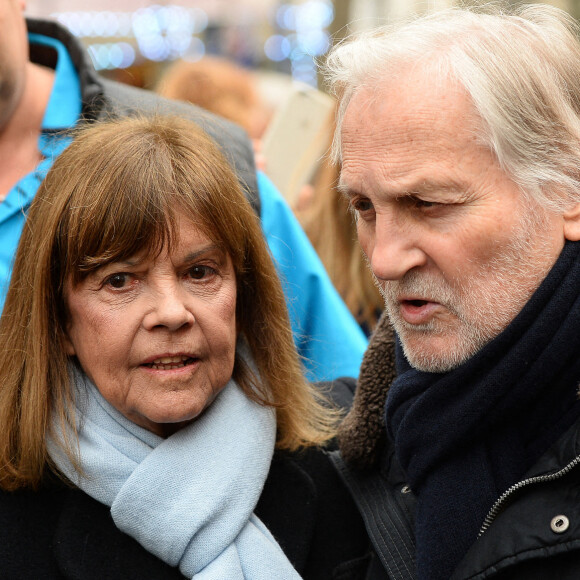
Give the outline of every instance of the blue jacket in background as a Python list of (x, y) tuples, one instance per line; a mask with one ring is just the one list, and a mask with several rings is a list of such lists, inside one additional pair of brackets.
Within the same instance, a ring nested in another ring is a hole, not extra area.
[(260, 196), (262, 228), (281, 277), (289, 309), (295, 342), (304, 362), (311, 380), (322, 381), (344, 376), (357, 377), (364, 352), (367, 346), (367, 339), (332, 283), (313, 247), (287, 203), (269, 179), (262, 173), (258, 171), (258, 188)]

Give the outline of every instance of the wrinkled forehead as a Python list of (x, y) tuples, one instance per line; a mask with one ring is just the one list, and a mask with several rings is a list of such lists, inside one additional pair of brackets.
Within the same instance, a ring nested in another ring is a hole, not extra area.
[(362, 85), (351, 94), (345, 109), (342, 131), (347, 127), (353, 133), (366, 129), (375, 129), (380, 132), (396, 121), (404, 123), (416, 121), (435, 124), (435, 127), (442, 128), (452, 119), (454, 123), (479, 125), (479, 116), (470, 95), (461, 83), (450, 75), (441, 73), (437, 81), (432, 74), (432, 65), (413, 66), (410, 70), (400, 70), (375, 82)]
[(475, 146), (469, 151), (485, 153), (480, 147), (478, 136), (479, 118), (467, 93), (460, 85), (451, 82), (434, 93), (428, 91), (429, 81), (418, 73), (401, 78), (398, 87), (386, 81), (380, 85), (362, 88), (354, 94), (347, 107), (341, 130), (342, 152), (342, 167), (339, 187), (344, 190), (361, 188), (358, 182), (367, 174), (382, 174), (398, 181), (405, 177), (399, 174), (403, 166), (424, 165), (428, 175), (430, 165), (439, 162), (442, 155), (462, 157), (462, 148), (467, 144)]

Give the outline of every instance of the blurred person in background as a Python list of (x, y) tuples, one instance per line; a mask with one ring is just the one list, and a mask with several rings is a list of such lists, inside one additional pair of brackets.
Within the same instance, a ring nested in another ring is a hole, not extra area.
[(378, 286), (358, 242), (355, 220), (347, 199), (337, 188), (339, 175), (338, 167), (326, 155), (321, 161), (311, 184), (304, 187), (294, 209), (299, 220), (326, 269), (334, 285), (337, 289), (351, 312), (367, 336), (372, 333), (382, 312), (384, 305)]
[(0, 577), (21, 579), (102, 579), (106, 580), (201, 578), (208, 580), (346, 580), (365, 575), (369, 548), (362, 521), (323, 449), (334, 433), (337, 414), (305, 378), (294, 346), (284, 295), (258, 221), (230, 167), (216, 145), (197, 125), (178, 117), (124, 118), (85, 126), (55, 162), (32, 203), (18, 249), (0, 329)]
[(234, 122), (244, 128), (252, 140), (259, 140), (262, 136), (271, 116), (271, 112), (261, 96), (254, 73), (225, 58), (213, 56), (206, 56), (196, 61), (177, 60), (162, 74), (156, 85), (156, 92), (165, 97), (192, 103)]
[(161, 98), (155, 94), (101, 78), (95, 72), (84, 49), (68, 32), (55, 22), (24, 18), (25, 0), (1, 0), (0, 5), (0, 169), (0, 307), (7, 289), (14, 252), (24, 225), (26, 212), (47, 170), (71, 141), (60, 134), (82, 122), (93, 122), (113, 116), (126, 116), (139, 112), (176, 114), (194, 120), (216, 140), (235, 169), (249, 199), (261, 218), (263, 230), (283, 280), (296, 343), (310, 379), (330, 379), (341, 375), (356, 376), (367, 340), (332, 284), (307, 238), (277, 190), (262, 172), (256, 173), (253, 149), (244, 132), (236, 126), (191, 105)]

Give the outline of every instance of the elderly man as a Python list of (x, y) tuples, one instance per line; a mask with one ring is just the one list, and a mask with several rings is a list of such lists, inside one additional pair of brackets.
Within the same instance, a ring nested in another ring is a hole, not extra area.
[(339, 456), (334, 461), (359, 504), (378, 554), (376, 578), (427, 580), (481, 578), (580, 578), (580, 242), (580, 50), (575, 22), (556, 8), (537, 5), (511, 12), (453, 9), (375, 31), (336, 47), (328, 58), (326, 73), (341, 103), (333, 152), (342, 165), (340, 184), (356, 216), (359, 240), (384, 297), (386, 314), (365, 355), (353, 408), (341, 428)]
[(70, 141), (58, 134), (84, 120), (94, 121), (112, 115), (126, 115), (138, 113), (182, 115), (195, 121), (214, 137), (234, 165), (253, 205), (260, 214), (264, 233), (283, 279), (296, 343), (311, 379), (330, 379), (341, 375), (356, 376), (368, 341), (333, 286), (314, 250), (285, 201), (265, 175), (255, 169), (251, 144), (241, 129), (195, 107), (159, 98), (151, 93), (108, 81), (96, 75), (83, 49), (72, 36), (55, 22), (24, 19), (25, 0), (0, 0), (0, 312), (7, 288), (13, 256), (24, 224), (26, 212), (46, 171)]

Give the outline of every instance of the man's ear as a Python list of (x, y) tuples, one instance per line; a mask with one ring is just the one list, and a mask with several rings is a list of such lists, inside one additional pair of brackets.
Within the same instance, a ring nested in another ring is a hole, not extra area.
[(564, 224), (564, 235), (567, 240), (574, 241), (580, 241), (580, 202), (574, 205), (563, 214)]

